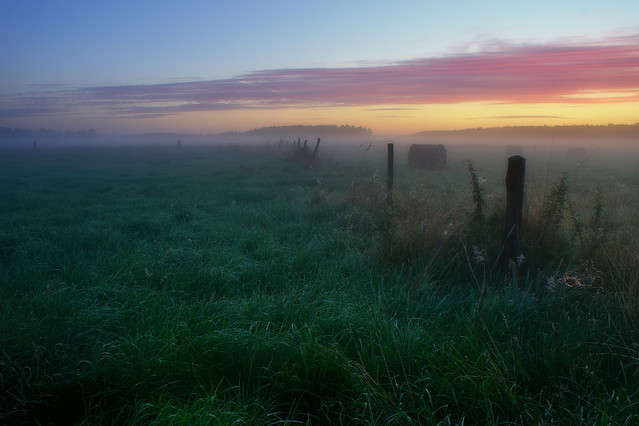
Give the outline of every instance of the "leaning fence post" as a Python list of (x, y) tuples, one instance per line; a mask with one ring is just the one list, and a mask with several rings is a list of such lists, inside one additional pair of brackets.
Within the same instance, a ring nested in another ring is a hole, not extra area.
[(506, 207), (504, 227), (504, 245), (503, 258), (505, 266), (510, 266), (511, 262), (515, 262), (518, 255), (523, 213), (524, 193), (525, 167), (525, 158), (519, 155), (508, 157), (508, 163), (506, 177)]
[(392, 194), (394, 166), (394, 143), (388, 143), (387, 148), (387, 202), (392, 205)]

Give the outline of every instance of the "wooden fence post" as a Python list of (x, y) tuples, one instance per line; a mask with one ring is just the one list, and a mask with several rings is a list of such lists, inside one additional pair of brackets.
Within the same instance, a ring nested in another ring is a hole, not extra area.
[(511, 261), (516, 264), (516, 259), (518, 255), (523, 213), (524, 193), (525, 167), (526, 159), (519, 155), (508, 157), (508, 164), (506, 178), (506, 207), (504, 227), (504, 243), (503, 260), (506, 267), (511, 266)]
[(392, 194), (394, 167), (394, 143), (388, 143), (387, 148), (387, 202), (392, 205)]

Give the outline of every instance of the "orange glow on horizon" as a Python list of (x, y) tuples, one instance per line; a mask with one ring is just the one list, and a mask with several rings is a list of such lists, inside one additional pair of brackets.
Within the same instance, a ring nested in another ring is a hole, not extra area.
[(468, 102), (455, 104), (411, 105), (380, 105), (372, 107), (313, 108), (197, 112), (147, 119), (144, 124), (146, 132), (150, 127), (155, 131), (172, 131), (203, 134), (250, 130), (261, 127), (295, 125), (347, 124), (371, 128), (376, 136), (408, 135), (427, 130), (451, 130), (484, 127), (559, 125), (580, 125), (631, 124), (639, 122), (639, 102), (551, 104), (514, 104), (490, 102)]

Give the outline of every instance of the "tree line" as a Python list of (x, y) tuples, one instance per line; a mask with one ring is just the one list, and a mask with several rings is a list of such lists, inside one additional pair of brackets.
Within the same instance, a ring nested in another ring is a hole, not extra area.
[(20, 128), (16, 128), (0, 127), (0, 140), (10, 140), (14, 141), (27, 140), (48, 140), (71, 139), (92, 139), (98, 136), (97, 131), (93, 129), (73, 131), (58, 132), (51, 129), (41, 128), (38, 130), (32, 130)]
[(459, 130), (435, 131), (425, 131), (414, 134), (413, 136), (424, 137), (452, 137), (503, 138), (524, 137), (547, 138), (575, 138), (592, 139), (597, 138), (634, 139), (639, 140), (639, 123), (633, 124), (583, 125), (532, 126), (513, 126), (482, 128), (474, 128)]
[(288, 126), (276, 126), (264, 127), (241, 132), (235, 131), (221, 133), (216, 136), (229, 137), (257, 137), (280, 138), (315, 137), (370, 137), (373, 133), (371, 129), (362, 126), (342, 125), (292, 125)]

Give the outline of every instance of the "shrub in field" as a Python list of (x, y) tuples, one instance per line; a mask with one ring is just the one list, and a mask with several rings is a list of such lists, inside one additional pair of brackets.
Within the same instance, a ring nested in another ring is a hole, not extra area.
[(585, 212), (587, 216), (583, 218), (575, 208), (570, 208), (570, 213), (575, 235), (578, 241), (581, 254), (587, 258), (597, 258), (602, 255), (601, 251), (605, 246), (607, 242), (607, 233), (609, 224), (607, 222), (605, 200), (604, 193), (598, 183), (593, 194), (592, 206), (589, 211)]
[(608, 236), (609, 223), (604, 194), (599, 184), (590, 193), (593, 198), (587, 197), (581, 201), (569, 196), (570, 192), (569, 174), (563, 173), (558, 182), (551, 186), (550, 190), (545, 198), (542, 209), (533, 209), (529, 207), (526, 213), (526, 219), (524, 229), (524, 243), (531, 260), (535, 263), (538, 269), (543, 269), (547, 266), (555, 266), (560, 263), (583, 263), (589, 261), (597, 263), (604, 261), (606, 246), (612, 243)]
[[(471, 196), (474, 208), (468, 215), (468, 219), (461, 238), (466, 243), (480, 247), (488, 251), (493, 262), (497, 260), (503, 244), (502, 226), (503, 220), (503, 214), (500, 209), (493, 206), (488, 206), (482, 185), (484, 179), (480, 178), (477, 171), (474, 167), (472, 161), (468, 159), (467, 167), (470, 177)], [(491, 269), (494, 265), (490, 265)]]
[(485, 225), (486, 215), (485, 217), (486, 203), (483, 196), (483, 190), (480, 185), (479, 178), (471, 160), (468, 160), (467, 165), (470, 176), (470, 183), (472, 187), (472, 197), (474, 208), (471, 219), (471, 224), (482, 230)]
[(568, 173), (563, 173), (558, 183), (552, 187), (549, 195), (541, 218), (543, 225), (549, 232), (543, 234), (544, 238), (554, 239), (564, 216), (564, 212), (566, 204), (566, 198), (568, 190)]
[(560, 179), (550, 190), (543, 203), (542, 209), (533, 210), (528, 208), (523, 234), (523, 241), (529, 253), (529, 258), (539, 267), (557, 260), (570, 253), (568, 249), (569, 238), (563, 225), (565, 214), (569, 187), (567, 174), (563, 173)]

